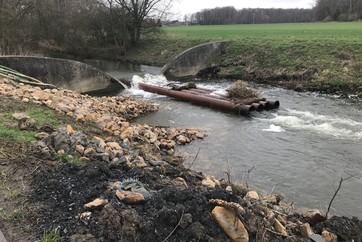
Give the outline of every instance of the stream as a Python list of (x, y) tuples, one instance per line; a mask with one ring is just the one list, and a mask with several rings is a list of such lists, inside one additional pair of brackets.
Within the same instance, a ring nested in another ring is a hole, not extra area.
[[(332, 205), (331, 214), (362, 217), (362, 102), (313, 93), (302, 93), (266, 86), (256, 86), (262, 96), (272, 100), (279, 100), (282, 106), (277, 110), (252, 113), (251, 117), (241, 117), (178, 101), (171, 98), (145, 92), (136, 88), (132, 88), (119, 93), (119, 95), (131, 95), (160, 105), (159, 111), (140, 118), (136, 122), (162, 126), (196, 128), (207, 132), (207, 138), (179, 148), (176, 154), (186, 157), (186, 166), (191, 163), (193, 169), (225, 179), (227, 172), (233, 182), (246, 182), (253, 188), (262, 190), (266, 193), (283, 193), (286, 197), (285, 201), (290, 202), (294, 201), (299, 207), (317, 208), (325, 211), (337, 187), (341, 176), (351, 178), (343, 182), (342, 187)], [(90, 60), (86, 62), (106, 72), (116, 78), (136, 81), (159, 82), (167, 81), (160, 73), (160, 68), (117, 62)], [(231, 81), (209, 81), (196, 84), (217, 90), (223, 90), (230, 85)]]

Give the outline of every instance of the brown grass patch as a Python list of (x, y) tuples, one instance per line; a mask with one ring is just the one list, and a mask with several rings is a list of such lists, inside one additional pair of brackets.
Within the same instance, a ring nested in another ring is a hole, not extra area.
[(255, 99), (260, 97), (258, 92), (257, 90), (250, 87), (247, 82), (239, 80), (234, 83), (234, 84), (230, 86), (227, 90), (231, 99), (235, 102), (241, 103), (246, 102), (252, 99)]

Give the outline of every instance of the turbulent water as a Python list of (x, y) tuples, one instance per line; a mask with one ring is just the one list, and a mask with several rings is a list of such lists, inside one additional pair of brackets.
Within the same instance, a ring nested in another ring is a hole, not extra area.
[[(193, 168), (218, 177), (226, 177), (226, 173), (231, 174), (232, 181), (247, 182), (252, 186), (268, 192), (279, 192), (285, 194), (288, 201), (294, 201), (300, 206), (319, 208), (325, 210), (336, 188), (341, 177), (354, 177), (345, 181), (332, 206), (332, 213), (341, 215), (362, 217), (362, 160), (362, 102), (354, 102), (336, 97), (319, 95), (311, 93), (297, 93), (293, 91), (267, 87), (257, 87), (263, 97), (281, 102), (281, 106), (278, 110), (258, 113), (254, 113), (249, 117), (241, 117), (177, 101), (170, 98), (143, 92), (136, 85), (124, 93), (149, 100), (160, 105), (160, 110), (141, 118), (136, 122), (165, 126), (198, 128), (207, 132), (208, 137), (203, 140), (178, 149), (178, 154), (187, 157), (188, 163), (193, 162)], [(134, 84), (140, 81), (156, 82), (163, 85), (168, 82), (163, 76), (157, 75), (160, 69), (142, 66), (135, 72), (129, 72)], [(124, 76), (124, 70), (118, 66), (104, 64), (99, 67), (116, 77)], [(218, 82), (201, 84), (218, 92), (223, 92), (230, 82)]]

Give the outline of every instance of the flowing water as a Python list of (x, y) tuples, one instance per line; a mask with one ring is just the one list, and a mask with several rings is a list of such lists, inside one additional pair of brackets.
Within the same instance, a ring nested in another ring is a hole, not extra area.
[[(177, 153), (186, 157), (188, 162), (194, 169), (219, 177), (226, 177), (226, 173), (231, 174), (232, 181), (247, 182), (253, 187), (269, 192), (286, 194), (287, 201), (294, 201), (300, 206), (321, 209), (325, 211), (341, 177), (354, 177), (343, 182), (342, 187), (332, 206), (331, 213), (341, 215), (362, 217), (362, 102), (346, 100), (331, 96), (326, 96), (310, 93), (299, 93), (283, 89), (259, 86), (258, 89), (263, 96), (271, 100), (279, 100), (282, 106), (277, 110), (252, 114), (251, 117), (242, 117), (213, 110), (174, 100), (170, 98), (144, 92), (136, 88), (132, 88), (121, 93), (143, 98), (160, 105), (160, 111), (141, 117), (137, 122), (163, 126), (196, 128), (206, 131), (208, 135), (204, 140), (196, 142), (178, 149)], [(123, 65), (112, 62), (90, 62), (95, 66), (109, 73), (116, 78), (133, 78), (134, 82), (143, 81), (165, 83), (166, 79), (159, 75), (160, 68), (141, 66), (131, 70)], [(203, 85), (218, 91), (224, 90), (231, 83), (227, 81), (214, 81)]]

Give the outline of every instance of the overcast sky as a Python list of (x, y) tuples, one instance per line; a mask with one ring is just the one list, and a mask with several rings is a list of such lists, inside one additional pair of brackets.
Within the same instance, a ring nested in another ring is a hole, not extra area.
[(174, 3), (174, 9), (173, 7), (175, 13), (178, 18), (182, 17), (186, 14), (190, 14), (194, 13), (203, 9), (219, 7), (228, 6), (233, 6), (237, 9), (248, 8), (311, 8), (316, 0), (176, 0)]

